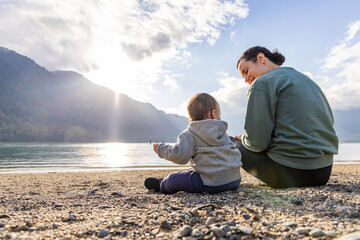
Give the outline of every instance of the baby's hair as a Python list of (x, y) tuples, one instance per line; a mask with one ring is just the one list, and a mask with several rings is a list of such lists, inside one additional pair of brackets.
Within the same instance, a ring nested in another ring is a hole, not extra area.
[(285, 59), (285, 55), (284, 57), (281, 53), (279, 53), (277, 49), (274, 49), (273, 52), (270, 52), (267, 48), (258, 46), (256, 46), (246, 50), (239, 59), (236, 66), (238, 70), (241, 59), (245, 59), (247, 61), (251, 61), (255, 63), (257, 60), (257, 56), (259, 53), (263, 53), (271, 62), (280, 66), (284, 63)]
[(187, 109), (189, 116), (189, 118), (191, 122), (196, 121), (203, 120), (207, 118), (209, 112), (215, 109), (216, 109), (218, 103), (217, 102), (214, 97), (206, 93), (197, 93), (190, 99), (188, 104)]

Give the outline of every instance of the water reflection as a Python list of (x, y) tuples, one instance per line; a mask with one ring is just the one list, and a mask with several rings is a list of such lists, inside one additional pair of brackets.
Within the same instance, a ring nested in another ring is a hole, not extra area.
[[(27, 171), (35, 170), (44, 171), (64, 171), (79, 170), (110, 169), (128, 167), (179, 166), (172, 162), (159, 158), (152, 148), (152, 145), (148, 143), (89, 143), (83, 144), (79, 143), (75, 144), (65, 143), (0, 143), (0, 173), (4, 172)], [(335, 163), (360, 163), (360, 143), (352, 144), (340, 144), (339, 150), (339, 154), (334, 156)]]
[(131, 145), (122, 143), (108, 143), (101, 145), (102, 149), (100, 151), (100, 159), (103, 161), (104, 167), (118, 167), (127, 166), (130, 164), (131, 160), (130, 156), (128, 154), (130, 150)]

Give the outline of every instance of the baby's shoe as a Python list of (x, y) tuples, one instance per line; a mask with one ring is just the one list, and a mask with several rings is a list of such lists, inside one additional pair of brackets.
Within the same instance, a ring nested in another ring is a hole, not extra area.
[(158, 192), (160, 191), (160, 187), (161, 181), (164, 179), (162, 178), (146, 178), (144, 182), (145, 187), (150, 190), (154, 189), (157, 193)]

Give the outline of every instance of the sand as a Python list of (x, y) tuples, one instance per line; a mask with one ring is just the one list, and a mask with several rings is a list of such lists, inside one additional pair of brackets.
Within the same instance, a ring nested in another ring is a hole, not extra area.
[(328, 239), (346, 236), (350, 239), (360, 239), (360, 165), (335, 165), (331, 179), (326, 186), (288, 189), (271, 189), (242, 170), (243, 181), (238, 191), (215, 194), (193, 194), (182, 192), (170, 195), (148, 191), (143, 185), (143, 180), (147, 177), (164, 177), (173, 170), (160, 169), (154, 170), (128, 170), (108, 172), (45, 173), (5, 174), (0, 175), (0, 239), (95, 239), (99, 238), (110, 239), (268, 239)]

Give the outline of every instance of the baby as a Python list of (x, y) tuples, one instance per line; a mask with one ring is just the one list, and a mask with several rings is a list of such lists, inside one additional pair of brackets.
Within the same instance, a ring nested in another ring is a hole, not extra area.
[(242, 164), (240, 152), (234, 146), (226, 132), (228, 127), (227, 123), (220, 118), (221, 113), (219, 104), (211, 95), (204, 93), (198, 93), (190, 99), (187, 107), (190, 123), (188, 127), (178, 136), (177, 143), (173, 146), (162, 143), (153, 145), (154, 150), (159, 156), (177, 164), (186, 164), (190, 161), (191, 170), (185, 171), (175, 172), (164, 178), (149, 178), (145, 179), (144, 184), (147, 189), (153, 189), (168, 194), (184, 191), (194, 193), (200, 193), (204, 192), (211, 193), (217, 193), (230, 190), (236, 190), (241, 182), (240, 168)]

